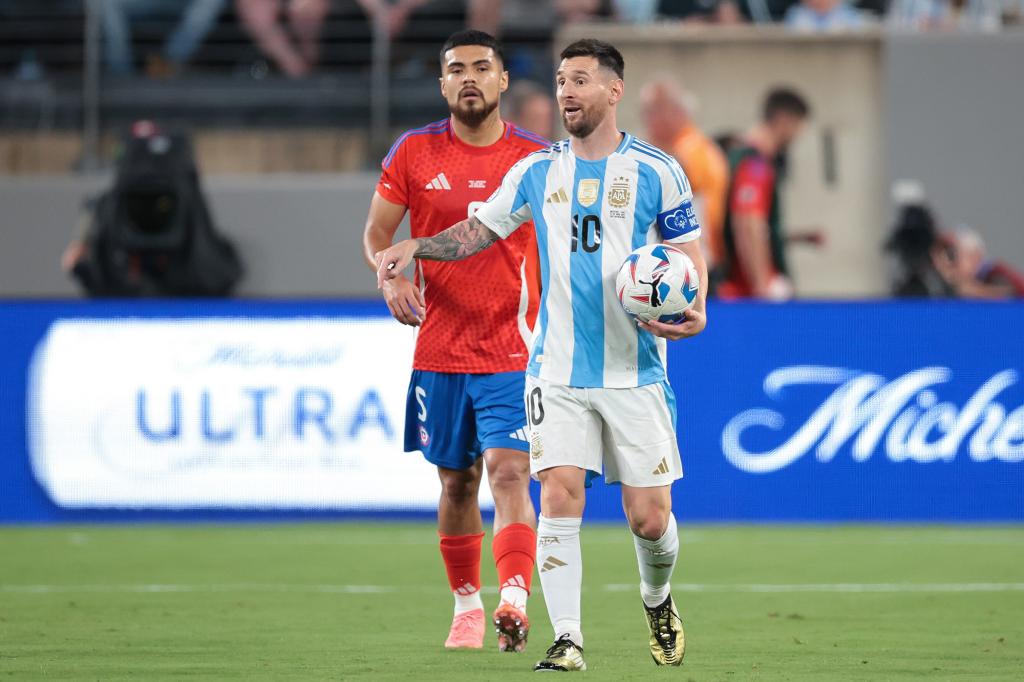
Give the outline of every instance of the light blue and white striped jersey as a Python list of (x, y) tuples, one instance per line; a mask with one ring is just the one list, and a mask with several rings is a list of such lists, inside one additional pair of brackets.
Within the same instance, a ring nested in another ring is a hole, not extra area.
[(665, 381), (665, 340), (639, 329), (621, 308), (614, 287), (617, 271), (631, 251), (646, 244), (661, 241), (679, 243), (698, 239), (701, 231), (693, 210), (691, 188), (679, 164), (670, 155), (626, 133), (617, 150), (597, 162), (576, 158), (567, 139), (523, 158), (507, 172), (499, 189), (474, 215), (503, 239), (528, 220), (535, 221), (542, 279), (541, 303), (527, 372), (554, 383), (578, 387), (626, 388)]

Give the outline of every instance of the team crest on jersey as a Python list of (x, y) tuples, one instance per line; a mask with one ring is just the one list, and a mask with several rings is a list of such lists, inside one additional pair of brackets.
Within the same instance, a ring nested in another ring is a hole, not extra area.
[(599, 189), (600, 185), (600, 181), (596, 179), (581, 179), (577, 188), (577, 199), (583, 207), (588, 207), (594, 204), (598, 198)]
[(612, 182), (608, 194), (608, 201), (610, 206), (616, 208), (624, 208), (629, 204), (631, 195), (629, 182), (627, 178), (623, 177), (616, 177)]

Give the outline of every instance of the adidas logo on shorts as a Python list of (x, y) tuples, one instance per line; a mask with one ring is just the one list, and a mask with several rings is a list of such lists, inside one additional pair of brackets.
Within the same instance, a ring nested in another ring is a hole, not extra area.
[(661, 461), (658, 466), (652, 471), (652, 475), (658, 475), (665, 474), (669, 473), (669, 470), (666, 459), (663, 457)]

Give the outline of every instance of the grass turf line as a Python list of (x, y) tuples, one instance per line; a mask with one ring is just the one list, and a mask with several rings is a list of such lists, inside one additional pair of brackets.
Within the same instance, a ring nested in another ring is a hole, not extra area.
[[(532, 639), (525, 655), (498, 654), (489, 634), (484, 652), (445, 652), (441, 646), (451, 617), (451, 601), (431, 524), (358, 524), (0, 528), (0, 680), (143, 679), (273, 680), (404, 679), (474, 680), (527, 676), (552, 635), (539, 590), (531, 597)], [(677, 598), (687, 627), (688, 654), (682, 670), (657, 669), (646, 652), (646, 633), (638, 592), (622, 586), (638, 581), (630, 536), (624, 526), (584, 526), (584, 626), (589, 679), (758, 680), (1020, 680), (1024, 663), (1024, 527), (775, 527), (682, 526)], [(486, 608), (496, 606), (495, 581), (488, 541), (483, 557)]]

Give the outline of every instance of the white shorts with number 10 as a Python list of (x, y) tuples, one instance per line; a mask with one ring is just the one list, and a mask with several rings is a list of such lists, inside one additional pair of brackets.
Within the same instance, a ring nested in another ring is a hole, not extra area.
[(607, 483), (617, 482), (636, 487), (666, 486), (683, 475), (675, 429), (675, 400), (671, 387), (665, 382), (630, 388), (577, 388), (553, 383), (528, 375), (526, 379), (525, 401), (530, 429), (531, 475), (536, 478), (538, 472), (557, 466), (574, 466), (604, 475)]

